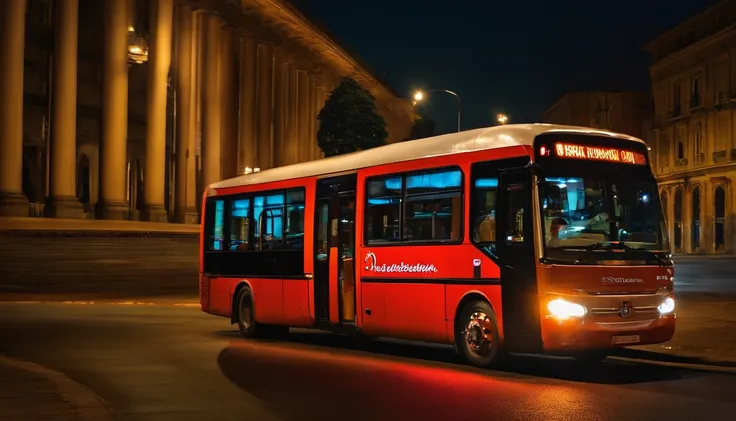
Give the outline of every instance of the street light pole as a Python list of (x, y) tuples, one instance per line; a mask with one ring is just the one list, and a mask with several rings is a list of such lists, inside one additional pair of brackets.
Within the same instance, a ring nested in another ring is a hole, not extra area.
[[(427, 93), (432, 92), (444, 92), (454, 96), (456, 98), (458, 107), (457, 116), (457, 131), (460, 132), (461, 130), (461, 112), (462, 108), (461, 104), (461, 100), (458, 94), (452, 91), (444, 89), (431, 89), (426, 91)], [(424, 93), (421, 91), (417, 91), (414, 95), (415, 102), (421, 102), (424, 98)]]

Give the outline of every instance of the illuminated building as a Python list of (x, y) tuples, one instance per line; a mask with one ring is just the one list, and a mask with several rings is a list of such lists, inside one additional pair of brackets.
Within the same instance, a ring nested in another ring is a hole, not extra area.
[(651, 99), (649, 93), (627, 92), (586, 91), (566, 94), (545, 112), (541, 122), (548, 123), (589, 127), (603, 129), (626, 134), (648, 141), (646, 134), (651, 112)]
[(238, 174), (321, 158), (316, 142), (316, 116), (330, 91), (347, 75), (371, 91), (388, 125), (389, 142), (405, 138), (411, 129), (413, 114), (410, 102), (396, 96), (353, 57), (285, 0), (62, 0), (4, 0), (0, 2), (3, 29), (0, 40), (4, 53), (0, 84), (3, 102), (0, 112), (0, 216), (52, 216), (70, 218), (125, 219), (197, 223), (203, 185)]
[(733, 180), (736, 175), (736, 0), (726, 0), (687, 20), (645, 46), (653, 57), (650, 73), (655, 107), (653, 123), (652, 161), (670, 230), (670, 238), (674, 251), (685, 253), (731, 253), (735, 251), (734, 199)]

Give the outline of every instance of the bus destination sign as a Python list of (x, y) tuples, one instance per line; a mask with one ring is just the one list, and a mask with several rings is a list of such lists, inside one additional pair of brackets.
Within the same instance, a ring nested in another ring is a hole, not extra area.
[(646, 159), (644, 155), (638, 152), (631, 151), (617, 148), (580, 145), (565, 143), (556, 143), (555, 146), (556, 155), (561, 158), (566, 158), (590, 160), (613, 162), (637, 165), (646, 165)]

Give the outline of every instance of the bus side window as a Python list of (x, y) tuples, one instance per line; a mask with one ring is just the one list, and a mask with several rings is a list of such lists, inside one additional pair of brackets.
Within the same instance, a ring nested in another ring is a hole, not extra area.
[(229, 216), (230, 224), (230, 235), (229, 250), (243, 251), (252, 249), (252, 245), (249, 245), (249, 235), (250, 221), (252, 217), (250, 214), (250, 199), (235, 199), (230, 202), (230, 212)]
[(495, 252), (496, 234), (496, 214), (498, 187), (498, 178), (477, 178), (474, 182), (474, 200), (472, 212), (472, 219), (473, 223), (472, 230), (473, 240), (477, 243), (485, 245)]
[(461, 232), (462, 220), (462, 173), (459, 169), (455, 170), (436, 171), (410, 174), (406, 178), (406, 199), (404, 205), (404, 241), (430, 241), (459, 240), (463, 237)]
[(403, 181), (403, 176), (391, 176), (369, 180), (367, 184), (367, 199), (365, 217), (365, 238), (367, 244), (374, 244), (389, 243), (401, 241), (400, 222)]
[(254, 246), (256, 250), (265, 250), (279, 248), (283, 240), (284, 217), (283, 213), (284, 209), (284, 192), (279, 192), (266, 195), (257, 195), (253, 198), (254, 204), (253, 209), (254, 225), (251, 231), (253, 235)]
[(206, 223), (205, 231), (207, 234), (208, 241), (205, 245), (207, 251), (216, 251), (223, 250), (225, 246), (224, 229), (224, 217), (225, 201), (221, 199), (217, 200), (208, 200), (207, 205), (207, 210), (208, 216)]
[(304, 189), (299, 188), (297, 189), (289, 189), (287, 192), (287, 200), (285, 220), (286, 227), (284, 237), (287, 249), (303, 249), (304, 225), (305, 193)]
[(523, 182), (506, 185), (507, 197), (508, 199), (506, 213), (507, 220), (505, 237), (505, 241), (507, 245), (515, 243), (520, 243), (524, 242), (524, 210), (526, 199), (526, 193)]

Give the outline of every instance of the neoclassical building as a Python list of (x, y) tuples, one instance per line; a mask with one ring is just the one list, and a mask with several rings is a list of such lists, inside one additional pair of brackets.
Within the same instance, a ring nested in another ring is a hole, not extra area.
[(652, 159), (669, 228), (671, 242), (675, 253), (736, 253), (736, 197), (734, 193), (734, 180), (736, 176), (736, 0), (725, 0), (686, 21), (653, 41), (646, 48), (654, 58), (650, 71), (655, 108)]
[(285, 0), (1, 0), (0, 5), (0, 45), (5, 54), (0, 73), (0, 216), (49, 216), (69, 218), (125, 219), (197, 223), (202, 188), (211, 182), (243, 173), (322, 158), (316, 143), (317, 115), (327, 96), (343, 77), (352, 77), (373, 93), (379, 110), (389, 126), (389, 142), (406, 138), (412, 126), (413, 112), (410, 102), (393, 94), (360, 63)]

